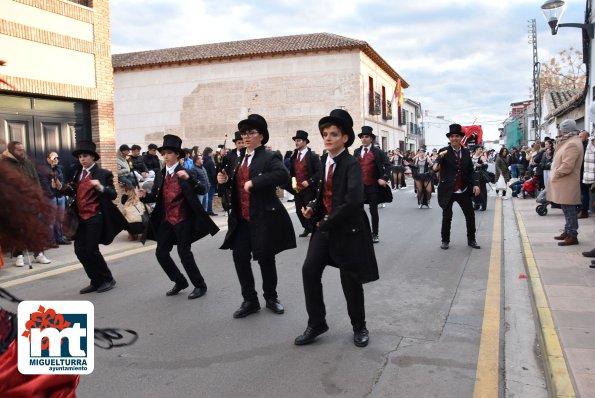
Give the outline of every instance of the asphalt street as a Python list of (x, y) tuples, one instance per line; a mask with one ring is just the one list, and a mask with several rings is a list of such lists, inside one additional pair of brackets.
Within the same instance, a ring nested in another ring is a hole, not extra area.
[[(152, 251), (124, 257), (109, 263), (117, 282), (116, 289), (106, 293), (81, 296), (77, 291), (89, 283), (81, 269), (12, 287), (11, 291), (20, 298), (52, 300), (90, 300), (95, 305), (95, 327), (122, 327), (136, 330), (140, 337), (133, 346), (109, 350), (96, 349), (95, 370), (90, 376), (82, 376), (77, 393), (80, 397), (297, 397), (341, 396), (354, 397), (471, 397), (476, 387), (478, 362), (495, 214), (495, 198), (490, 197), (488, 212), (477, 212), (478, 242), (483, 248), (475, 250), (467, 246), (464, 219), (461, 210), (455, 206), (450, 250), (440, 250), (440, 229), (441, 211), (434, 199), (434, 209), (417, 209), (413, 192), (411, 188), (395, 192), (395, 201), (380, 210), (380, 243), (375, 246), (380, 272), (380, 280), (364, 286), (370, 343), (365, 349), (355, 347), (337, 270), (328, 266), (323, 277), (329, 330), (312, 345), (297, 347), (292, 340), (305, 330), (307, 318), (302, 290), (301, 269), (309, 238), (298, 238), (298, 248), (277, 255), (279, 298), (285, 306), (285, 314), (277, 315), (264, 308), (258, 313), (243, 319), (233, 319), (232, 315), (242, 301), (230, 251), (218, 250), (226, 231), (193, 244), (193, 251), (208, 286), (208, 294), (196, 300), (187, 300), (188, 289), (173, 298), (164, 295), (173, 286), (159, 266)], [(512, 350), (511, 356), (534, 357), (533, 339), (529, 333), (529, 348)], [(253, 268), (260, 295), (260, 272), (255, 262)], [(292, 214), (296, 234), (302, 232), (296, 217)], [(502, 369), (506, 358), (502, 354), (496, 366)], [(502, 393), (506, 380), (504, 375), (497, 386)], [(525, 314), (532, 323), (529, 304)], [(519, 325), (518, 333), (527, 334)]]

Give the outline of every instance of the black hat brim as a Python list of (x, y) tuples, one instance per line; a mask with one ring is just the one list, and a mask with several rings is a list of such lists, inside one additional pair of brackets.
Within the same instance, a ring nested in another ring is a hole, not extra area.
[(362, 139), (362, 136), (366, 135), (370, 136), (374, 140), (376, 139), (376, 135), (372, 133), (364, 132), (362, 132), (358, 134), (358, 138)]
[(164, 150), (170, 150), (178, 154), (178, 157), (180, 157), (183, 152), (180, 148), (176, 147), (166, 146), (162, 146), (157, 149), (160, 153)]
[(452, 135), (458, 135), (462, 137), (466, 136), (465, 135), (464, 133), (460, 132), (461, 133), (457, 132), (448, 132), (450, 133), (446, 133), (446, 137), (448, 137), (448, 138)]
[(77, 158), (81, 154), (89, 154), (94, 156), (95, 160), (96, 161), (100, 159), (100, 157), (98, 153), (93, 151), (87, 150), (76, 150), (72, 152), (73, 156)]
[(253, 119), (247, 119), (240, 121), (238, 124), (238, 128), (240, 131), (244, 127), (251, 127), (256, 129), (259, 133), (263, 135), (262, 145), (266, 144), (269, 140), (269, 133), (267, 128), (263, 124), (259, 123)]
[(306, 138), (294, 136), (293, 138), (292, 136), (292, 140), (300, 139), (304, 140), (308, 143), (310, 143), (310, 140)]
[[(341, 126), (343, 132), (347, 134), (349, 137), (348, 141), (345, 144), (345, 148), (350, 147), (353, 143), (355, 139), (355, 134), (352, 127), (348, 125), (344, 119), (332, 116), (327, 116), (322, 118), (319, 122), (319, 126), (330, 123), (331, 124), (335, 124)], [(321, 133), (322, 135), (322, 130)]]

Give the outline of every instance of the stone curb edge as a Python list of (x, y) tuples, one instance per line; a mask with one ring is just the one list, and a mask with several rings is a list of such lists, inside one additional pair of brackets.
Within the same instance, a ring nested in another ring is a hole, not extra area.
[(529, 288), (533, 294), (533, 301), (537, 315), (544, 354), (543, 358), (546, 366), (547, 372), (548, 385), (552, 387), (551, 392), (551, 397), (568, 398), (576, 397), (576, 393), (574, 387), (555, 326), (539, 272), (520, 212), (516, 208), (514, 209), (522, 247), (525, 264), (530, 282)]

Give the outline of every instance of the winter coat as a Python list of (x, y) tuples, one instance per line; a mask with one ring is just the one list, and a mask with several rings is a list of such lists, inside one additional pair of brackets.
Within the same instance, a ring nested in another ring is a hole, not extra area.
[[(448, 151), (444, 155), (439, 157), (437, 161), (440, 166), (440, 181), (438, 187), (438, 202), (440, 207), (443, 208), (448, 204), (454, 191), (458, 169), (458, 161), (456, 153), (452, 147), (448, 146), (439, 150), (439, 154)], [(465, 193), (472, 195), (474, 186), (479, 186), (479, 175), (475, 172), (469, 150), (466, 148), (461, 148), (461, 169), (463, 189), (466, 189)]]
[(40, 185), (40, 183), (37, 171), (33, 163), (26, 158), (23, 160), (19, 160), (11, 153), (6, 149), (0, 156), (0, 160), (5, 162), (16, 169), (23, 174), (29, 176), (35, 185)]
[(130, 175), (131, 172), (129, 164), (126, 158), (118, 151), (116, 156), (118, 177), (119, 176), (126, 176)]
[(580, 171), (583, 160), (583, 146), (579, 136), (575, 135), (566, 139), (562, 140), (557, 144), (552, 164), (547, 191), (547, 200), (562, 205), (577, 205), (581, 204), (580, 193)]
[(507, 183), (509, 181), (511, 177), (510, 172), (508, 168), (508, 162), (506, 158), (504, 158), (498, 154), (496, 158), (495, 169), (495, 179), (497, 182), (501, 174), (504, 178)]

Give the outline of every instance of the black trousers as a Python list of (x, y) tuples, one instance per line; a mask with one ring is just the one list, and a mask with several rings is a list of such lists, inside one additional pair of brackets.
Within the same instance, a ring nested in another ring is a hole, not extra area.
[(322, 276), (324, 270), (327, 265), (338, 266), (340, 274), (341, 283), (347, 306), (348, 312), (354, 331), (366, 326), (365, 317), (364, 294), (362, 284), (356, 281), (350, 273), (345, 271), (340, 268), (340, 264), (334, 264), (331, 259), (329, 251), (329, 242), (328, 235), (316, 231), (311, 238), (306, 258), (302, 268), (302, 272), (306, 306), (309, 318), (308, 325), (312, 327), (317, 327), (326, 323), (326, 310), (323, 297)]
[(378, 235), (379, 225), (378, 205), (379, 203), (379, 187), (376, 183), (376, 185), (364, 186), (364, 190), (365, 198), (369, 205), (369, 210), (371, 217), (372, 228), (372, 232), (374, 235)]
[(91, 285), (97, 287), (106, 282), (112, 281), (113, 277), (99, 249), (99, 243), (103, 227), (104, 215), (101, 212), (87, 220), (80, 220), (74, 243), (74, 250), (77, 257), (83, 266), (86, 273), (90, 280)]
[(171, 281), (175, 283), (184, 283), (186, 279), (174, 262), (170, 255), (174, 245), (177, 245), (177, 251), (183, 266), (192, 284), (196, 287), (206, 287), (205, 281), (199, 270), (194, 258), (191, 248), (192, 224), (190, 218), (175, 225), (169, 223), (164, 221), (160, 224), (157, 233), (157, 239), (156, 258), (164, 271)]
[(309, 202), (315, 199), (315, 195), (316, 193), (314, 189), (310, 187), (294, 195), (296, 209), (296, 213), (300, 222), (302, 226), (306, 231), (311, 232), (312, 230), (312, 226), (310, 220), (304, 218), (301, 211), (302, 208), (307, 206)]
[[(245, 220), (241, 220), (238, 224), (232, 247), (233, 260), (241, 287), (242, 296), (245, 301), (254, 302), (258, 302), (258, 296), (255, 287), (255, 283), (251, 265), (252, 252), (251, 235), (251, 224)], [(258, 258), (263, 284), (262, 286), (265, 300), (274, 299), (278, 298), (276, 290), (277, 284), (277, 275), (276, 264), (274, 255)]]
[(443, 242), (450, 242), (450, 232), (453, 213), (452, 209), (453, 203), (457, 202), (461, 208), (464, 214), (466, 220), (467, 236), (468, 241), (472, 241), (475, 240), (475, 235), (476, 231), (475, 224), (475, 215), (472, 202), (472, 198), (469, 192), (467, 191), (462, 193), (453, 193), (447, 205), (443, 208), (442, 219), (441, 237)]
[(484, 210), (487, 208), (487, 186), (485, 182), (480, 182), (480, 195), (476, 196), (473, 196), (472, 200), (474, 204), (475, 208), (480, 208)]

